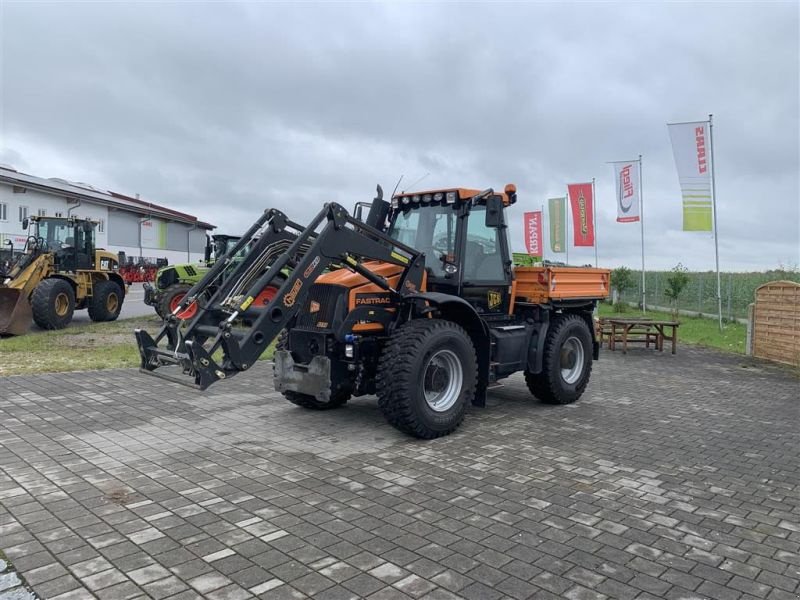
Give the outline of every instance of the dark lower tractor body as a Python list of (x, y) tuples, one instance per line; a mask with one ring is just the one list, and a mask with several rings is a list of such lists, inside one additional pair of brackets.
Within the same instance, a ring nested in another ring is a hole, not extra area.
[[(276, 342), (276, 353), (273, 365), (273, 373), (276, 386), (285, 398), (295, 405), (312, 410), (327, 410), (343, 406), (350, 398), (352, 393), (349, 384), (342, 382), (331, 382), (325, 398), (321, 398), (316, 395), (302, 393), (298, 391), (280, 388), (278, 382), (284, 378), (279, 375), (278, 370), (285, 366), (291, 371), (291, 365), (284, 365), (284, 361), (291, 361), (291, 354), (288, 350), (288, 332), (284, 330), (280, 334)], [(313, 376), (314, 365), (310, 365), (306, 372), (306, 377)], [(330, 372), (324, 376), (330, 381)]]
[(593, 342), (591, 332), (585, 319), (576, 314), (560, 315), (551, 321), (545, 342), (541, 373), (525, 372), (525, 379), (531, 393), (542, 401), (551, 404), (569, 404), (578, 400), (585, 390), (591, 375)]
[(459, 427), (475, 394), (477, 383), (477, 361), (474, 347), (467, 333), (458, 325), (449, 321), (437, 319), (418, 319), (406, 323), (393, 333), (383, 350), (377, 369), (376, 384), (379, 405), (388, 422), (397, 428), (417, 438), (430, 439), (449, 434)]

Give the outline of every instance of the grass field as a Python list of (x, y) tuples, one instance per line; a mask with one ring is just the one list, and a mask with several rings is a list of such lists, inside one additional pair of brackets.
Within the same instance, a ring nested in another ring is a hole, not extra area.
[[(161, 321), (156, 316), (121, 320), (109, 323), (95, 323), (83, 325), (73, 325), (63, 330), (44, 332), (34, 332), (24, 336), (0, 338), (0, 376), (9, 375), (135, 367), (139, 367), (139, 355), (133, 333), (134, 328), (143, 328), (154, 334), (158, 331)], [(272, 356), (272, 346), (260, 358), (269, 360)]]
[[(745, 354), (746, 330), (746, 325), (736, 322), (726, 323), (722, 332), (720, 332), (717, 319), (713, 319), (680, 315), (677, 319), (680, 323), (678, 334), (679, 347), (683, 343), (694, 344), (740, 354)], [(599, 315), (605, 317), (618, 316), (642, 316), (641, 310), (634, 307), (627, 307), (623, 313), (616, 312), (611, 305), (604, 303), (600, 307)], [(668, 313), (647, 311), (647, 317), (655, 319), (672, 320), (672, 315)]]

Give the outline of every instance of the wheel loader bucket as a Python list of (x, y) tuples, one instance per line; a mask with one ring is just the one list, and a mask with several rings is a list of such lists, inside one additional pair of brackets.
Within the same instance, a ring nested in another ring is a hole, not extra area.
[(12, 288), (0, 288), (0, 335), (22, 335), (28, 332), (32, 321), (32, 313), (30, 304), (27, 297), (23, 295), (21, 290)]

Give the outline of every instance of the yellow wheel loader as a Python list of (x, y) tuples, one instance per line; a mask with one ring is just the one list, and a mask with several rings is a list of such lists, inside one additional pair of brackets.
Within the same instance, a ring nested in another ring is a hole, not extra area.
[(92, 321), (113, 321), (119, 316), (127, 287), (118, 272), (119, 265), (117, 255), (95, 247), (95, 230), (97, 223), (86, 219), (55, 217), (32, 217), (23, 221), (23, 229), (29, 232), (24, 250), (0, 283), (0, 335), (22, 335), (28, 331), (32, 320), (43, 329), (62, 329), (71, 322), (74, 310), (87, 309)]

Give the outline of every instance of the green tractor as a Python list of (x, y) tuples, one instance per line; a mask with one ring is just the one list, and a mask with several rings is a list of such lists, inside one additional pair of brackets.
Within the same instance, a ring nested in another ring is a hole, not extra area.
[[(204, 260), (198, 264), (189, 263), (165, 266), (157, 271), (154, 284), (144, 283), (145, 296), (144, 300), (145, 304), (153, 306), (157, 314), (163, 319), (176, 309), (185, 295), (193, 285), (200, 281), (218, 258), (224, 256), (238, 241), (241, 237), (221, 234), (215, 234), (207, 239)], [(193, 304), (177, 316), (182, 319), (189, 319), (197, 312), (197, 306)]]

